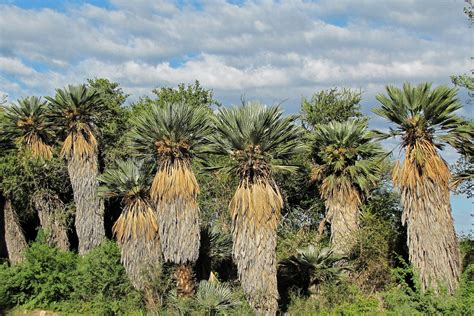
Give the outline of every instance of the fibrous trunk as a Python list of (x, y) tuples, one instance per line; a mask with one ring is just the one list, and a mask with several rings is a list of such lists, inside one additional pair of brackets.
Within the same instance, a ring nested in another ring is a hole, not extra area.
[(70, 243), (69, 242), (67, 232), (67, 217), (65, 205), (56, 195), (45, 192), (37, 192), (33, 197), (34, 204), (39, 216), (40, 224), (43, 229), (47, 239), (47, 243), (52, 247), (56, 247), (65, 251), (69, 250)]
[(98, 246), (105, 238), (104, 219), (104, 207), (103, 200), (98, 197), (98, 180), (97, 182), (98, 171), (97, 156), (93, 155), (87, 156), (78, 156), (72, 155), (68, 161), (68, 170), (74, 194), (74, 200), (76, 209), (75, 220), (76, 229), (79, 241), (79, 254), (84, 254), (90, 250)]
[(17, 264), (21, 262), (24, 258), (24, 253), (27, 247), (27, 243), (20, 225), (19, 220), (17, 215), (13, 209), (11, 202), (7, 199), (5, 203), (3, 211), (4, 225), (5, 241), (8, 258), (11, 264)]
[(454, 293), (458, 285), (458, 281), (460, 272), (460, 265), (459, 248), (454, 228), (453, 219), (451, 213), (450, 198), (448, 189), (442, 187), (429, 180), (419, 185), (426, 194), (420, 194), (409, 189), (402, 190), (402, 199), (404, 206), (403, 223), (407, 225), (407, 241), (409, 249), (409, 259), (415, 269), (419, 274), (422, 288), (424, 290), (431, 288), (437, 289), (441, 286), (446, 287), (450, 293)]
[(193, 295), (195, 291), (195, 284), (193, 271), (191, 265), (187, 264), (182, 264), (177, 267), (175, 272), (176, 286), (178, 296), (185, 297), (189, 297)]
[(233, 222), (233, 255), (238, 268), (238, 273), (241, 284), (249, 302), (257, 315), (275, 315), (278, 307), (277, 270), (276, 251), (277, 237), (276, 230), (280, 217), (280, 212), (283, 204), (281, 196), (276, 185), (266, 181), (260, 181), (256, 183), (241, 183), (230, 204)]
[(345, 256), (350, 254), (354, 246), (359, 225), (359, 211), (356, 205), (348, 205), (327, 201), (326, 205), (328, 209), (327, 218), (331, 225), (331, 243), (334, 254)]
[(151, 196), (156, 208), (158, 221), (158, 226), (164, 260), (179, 264), (183, 264), (196, 261), (199, 255), (200, 239), (199, 207), (197, 203), (197, 196), (199, 189), (196, 179), (189, 164), (184, 162), (175, 162), (162, 167), (155, 176), (152, 187)]
[(422, 290), (430, 288), (438, 291), (440, 287), (445, 287), (450, 293), (454, 293), (458, 285), (460, 270), (460, 262), (459, 247), (454, 228), (451, 212), (449, 186), (451, 174), (447, 165), (438, 154), (434, 145), (426, 140), (421, 140), (413, 146), (407, 147), (405, 159), (401, 168), (397, 162), (392, 175), (394, 183), (400, 188), (404, 210), (402, 216), (402, 223), (407, 225), (407, 241), (409, 249), (409, 259), (415, 270), (419, 274)]
[(147, 292), (148, 286), (153, 282), (156, 275), (156, 269), (161, 263), (161, 248), (158, 234), (155, 234), (155, 237), (151, 239), (145, 238), (128, 238), (123, 241), (119, 241), (121, 252), (121, 261), (132, 284), (139, 291)]

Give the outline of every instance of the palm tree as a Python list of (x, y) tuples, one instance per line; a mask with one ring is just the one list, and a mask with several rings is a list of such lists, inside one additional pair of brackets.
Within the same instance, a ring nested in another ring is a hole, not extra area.
[[(53, 155), (53, 149), (51, 145), (51, 141), (54, 136), (49, 122), (47, 118), (47, 106), (46, 102), (35, 96), (31, 96), (18, 101), (18, 103), (6, 108), (2, 125), (3, 135), (18, 147), (19, 153), (25, 160), (23, 160), (25, 168), (29, 168), (28, 161), (33, 158), (42, 161), (51, 159)], [(69, 242), (67, 234), (67, 228), (66, 219), (64, 215), (65, 211), (64, 203), (54, 193), (48, 192), (43, 184), (39, 184), (35, 183), (35, 192), (31, 199), (35, 206), (38, 212), (40, 223), (47, 234), (48, 238), (48, 243), (52, 246), (56, 246), (64, 250), (69, 250)]]
[(312, 179), (321, 183), (319, 189), (322, 200), (324, 199), (327, 211), (325, 219), (331, 223), (331, 241), (334, 253), (338, 255), (350, 255), (359, 225), (359, 209), (363, 200), (368, 194), (370, 189), (374, 187), (380, 175), (380, 163), (382, 151), (379, 145), (373, 142), (370, 134), (367, 130), (367, 121), (361, 121), (353, 120), (344, 122), (332, 122), (322, 125), (317, 125), (313, 133), (313, 140), (312, 157), (314, 165), (312, 169)]
[(248, 104), (241, 107), (227, 108), (221, 109), (216, 118), (215, 123), (216, 133), (212, 139), (214, 144), (211, 151), (216, 154), (229, 156), (231, 164), (223, 169), (239, 179), (239, 185), (229, 205), (232, 219), (233, 247), (233, 255), (238, 267), (238, 275), (247, 298), (257, 314), (265, 314), (274, 315), (277, 311), (278, 289), (277, 291), (276, 231), (280, 218), (280, 212), (283, 206), (283, 201), (281, 193), (273, 177), (273, 171), (278, 170), (294, 170), (294, 168), (284, 165), (283, 161), (303, 148), (297, 141), (301, 136), (301, 131), (294, 123), (297, 117), (293, 116), (283, 117), (279, 107), (266, 107), (259, 104)]
[(121, 249), (121, 259), (129, 278), (136, 289), (146, 292), (146, 285), (153, 277), (153, 269), (161, 263), (161, 253), (156, 215), (151, 205), (149, 195), (150, 173), (146, 172), (142, 162), (138, 162), (133, 160), (127, 161), (118, 161), (115, 169), (106, 170), (98, 179), (103, 183), (99, 188), (100, 195), (106, 198), (120, 198), (122, 202), (123, 208), (121, 215), (115, 223), (113, 227), (113, 231), (116, 236)]
[(453, 224), (450, 202), (449, 184), (451, 176), (448, 166), (439, 153), (446, 143), (452, 144), (462, 142), (462, 133), (457, 133), (462, 120), (454, 113), (463, 106), (456, 99), (457, 90), (443, 85), (431, 90), (431, 84), (425, 83), (415, 86), (405, 83), (402, 89), (391, 86), (386, 87), (387, 95), (379, 94), (376, 99), (383, 105), (373, 111), (396, 126), (387, 132), (378, 132), (381, 139), (396, 137), (401, 141), (400, 147), (406, 151), (403, 162), (397, 162), (392, 173), (394, 185), (400, 190), (403, 207), (402, 223), (407, 225), (409, 254), (409, 259), (419, 275), (423, 291), (430, 287), (436, 289), (441, 285), (446, 287), (452, 294), (457, 287), (460, 268), (459, 248)]
[(79, 241), (79, 253), (84, 254), (100, 244), (105, 239), (104, 218), (104, 205), (97, 192), (98, 183), (97, 179), (98, 173), (98, 130), (96, 123), (100, 112), (104, 110), (102, 100), (99, 93), (83, 84), (75, 86), (70, 85), (63, 89), (57, 89), (55, 97), (46, 97), (50, 103), (50, 111), (49, 115), (52, 122), (57, 129), (58, 134), (64, 138), (60, 156), (66, 158), (68, 163), (68, 171), (74, 195), (74, 200), (76, 209), (75, 220), (76, 229)]
[(167, 103), (162, 106), (155, 104), (145, 109), (132, 120), (133, 129), (130, 134), (130, 146), (138, 156), (153, 162), (156, 170), (150, 193), (153, 204), (157, 212), (159, 232), (163, 255), (165, 260), (178, 265), (175, 275), (177, 283), (178, 295), (187, 296), (194, 294), (194, 286), (192, 264), (198, 259), (200, 243), (200, 236), (199, 207), (197, 201), (199, 186), (191, 167), (192, 159), (200, 154), (207, 143), (209, 128), (207, 123), (208, 109), (201, 107), (194, 107), (184, 103)]

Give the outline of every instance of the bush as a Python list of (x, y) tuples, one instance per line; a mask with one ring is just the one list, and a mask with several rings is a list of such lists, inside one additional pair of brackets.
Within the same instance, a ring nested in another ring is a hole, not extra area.
[(120, 263), (120, 254), (118, 248), (114, 242), (108, 241), (81, 258), (72, 252), (65, 252), (40, 242), (35, 242), (27, 249), (24, 262), (19, 265), (10, 267), (5, 264), (0, 266), (0, 310), (6, 310), (16, 306), (20, 306), (25, 309), (42, 308), (58, 311), (91, 314), (124, 314), (139, 310), (142, 306), (142, 299), (140, 294), (133, 289), (126, 276), (125, 270)]

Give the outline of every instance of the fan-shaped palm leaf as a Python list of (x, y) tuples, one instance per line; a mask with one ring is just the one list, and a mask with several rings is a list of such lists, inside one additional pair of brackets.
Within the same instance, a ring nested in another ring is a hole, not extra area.
[(96, 125), (99, 112), (104, 111), (103, 102), (98, 92), (83, 85), (69, 86), (64, 89), (57, 89), (55, 98), (47, 97), (50, 104), (49, 116), (59, 134), (64, 138), (60, 156), (66, 157), (68, 161), (68, 170), (74, 194), (74, 200), (76, 208), (76, 229), (79, 241), (79, 253), (82, 254), (99, 245), (105, 237), (105, 232), (103, 218), (104, 207), (103, 202), (98, 196), (97, 188), (98, 164), (98, 144), (97, 140), (98, 130)]
[(153, 276), (153, 270), (161, 261), (161, 250), (158, 232), (157, 220), (155, 212), (152, 208), (149, 199), (150, 176), (149, 169), (144, 166), (143, 162), (139, 162), (134, 160), (118, 161), (116, 168), (107, 170), (98, 178), (102, 184), (99, 188), (100, 195), (108, 198), (115, 197), (121, 199), (123, 208), (120, 216), (113, 226), (113, 230), (116, 235), (121, 248), (121, 256), (122, 262), (133, 285), (140, 290), (145, 290), (146, 285)]
[(348, 255), (355, 240), (354, 234), (358, 228), (359, 208), (364, 198), (379, 180), (381, 171), (379, 167), (383, 154), (381, 147), (375, 142), (367, 129), (367, 121), (348, 121), (346, 122), (334, 122), (316, 126), (313, 135), (313, 146), (312, 154), (313, 162), (312, 179), (321, 183), (320, 190), (321, 197), (325, 200), (327, 211), (326, 219), (331, 223), (331, 240), (334, 250), (338, 254)]
[(32, 96), (19, 100), (17, 104), (5, 108), (4, 119), (4, 124), (2, 124), (1, 129), (3, 136), (16, 143), (18, 147), (34, 157), (49, 159), (52, 157), (52, 148), (50, 144), (53, 137), (50, 124), (47, 118), (47, 109), (46, 102), (37, 97)]
[(401, 164), (397, 162), (392, 175), (394, 184), (400, 189), (404, 208), (402, 221), (408, 225), (408, 241), (410, 261), (420, 275), (423, 289), (430, 287), (438, 288), (439, 282), (451, 292), (457, 288), (459, 273), (459, 250), (452, 219), (449, 192), (449, 183), (451, 176), (448, 166), (438, 153), (438, 149), (442, 149), (445, 143), (453, 144), (468, 144), (468, 134), (472, 135), (472, 130), (454, 113), (462, 107), (456, 97), (457, 90), (443, 86), (432, 89), (429, 83), (413, 86), (405, 83), (402, 89), (391, 86), (387, 87), (387, 95), (380, 95), (376, 98), (382, 105), (375, 113), (392, 122), (396, 126), (387, 133), (377, 132), (382, 138), (401, 136), (401, 146), (405, 151), (405, 158)]
[(233, 254), (236, 261), (242, 286), (251, 304), (257, 313), (276, 314), (278, 295), (276, 277), (276, 229), (280, 219), (280, 212), (283, 205), (283, 200), (279, 189), (272, 176), (273, 171), (277, 169), (291, 170), (291, 167), (284, 164), (285, 159), (304, 148), (298, 142), (303, 132), (294, 124), (296, 116), (283, 117), (281, 110), (277, 107), (266, 107), (259, 104), (248, 104), (241, 107), (225, 108), (221, 109), (216, 118), (215, 123), (216, 134), (212, 136), (213, 145), (210, 150), (217, 154), (230, 156), (232, 165), (223, 167), (224, 170), (240, 178), (239, 185), (229, 205), (233, 222)]

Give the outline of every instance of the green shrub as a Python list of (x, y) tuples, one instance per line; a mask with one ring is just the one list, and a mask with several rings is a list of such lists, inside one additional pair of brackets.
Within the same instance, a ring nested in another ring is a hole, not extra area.
[(133, 289), (120, 262), (120, 255), (118, 247), (114, 242), (107, 241), (83, 257), (81, 257), (71, 252), (66, 252), (48, 246), (40, 242), (33, 242), (26, 252), (24, 262), (19, 265), (10, 267), (5, 264), (0, 266), (0, 310), (6, 310), (16, 306), (26, 309), (42, 308), (58, 311), (86, 314), (99, 314), (103, 315), (116, 314), (128, 314), (138, 311), (142, 308), (142, 296)]

